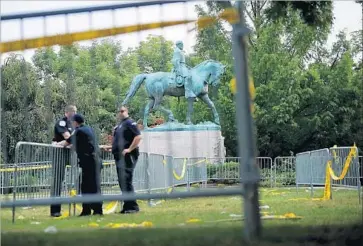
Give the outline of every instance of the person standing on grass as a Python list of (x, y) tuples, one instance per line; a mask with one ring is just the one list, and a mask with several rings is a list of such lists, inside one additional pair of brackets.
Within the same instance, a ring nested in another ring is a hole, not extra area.
[[(101, 148), (107, 151), (112, 151), (116, 164), (119, 185), (122, 193), (130, 194), (134, 194), (133, 179), (134, 171), (138, 160), (139, 154), (139, 144), (141, 140), (141, 134), (136, 122), (129, 117), (128, 110), (126, 106), (122, 106), (119, 111), (120, 122), (114, 129), (112, 146), (102, 146)], [(139, 212), (139, 206), (136, 200), (130, 201), (124, 201), (122, 209), (120, 213), (125, 214), (131, 213), (135, 213)]]
[[(61, 150), (52, 148), (52, 170), (51, 197), (59, 197), (61, 193), (61, 189), (64, 178), (66, 165), (70, 163), (70, 151), (66, 150)], [(76, 106), (72, 105), (68, 105), (65, 109), (64, 117), (60, 119), (55, 123), (54, 130), (54, 136), (52, 140), (52, 144), (54, 145), (69, 138), (74, 129), (73, 128), (70, 120), (77, 111)], [(61, 204), (50, 205), (50, 215), (53, 217), (61, 217)]]
[[(75, 114), (72, 119), (72, 123), (75, 130), (71, 136), (67, 139), (59, 143), (59, 145), (66, 146), (74, 145), (75, 149), (79, 162), (79, 166), (81, 167), (82, 171), (81, 194), (101, 194), (101, 184), (100, 180), (102, 164), (101, 164), (99, 156), (99, 150), (94, 132), (92, 128), (84, 124), (84, 120), (83, 116), (79, 114)], [(103, 215), (102, 206), (102, 202), (97, 202), (93, 203), (82, 203), (83, 210), (79, 216), (90, 216), (93, 209), (93, 215)]]

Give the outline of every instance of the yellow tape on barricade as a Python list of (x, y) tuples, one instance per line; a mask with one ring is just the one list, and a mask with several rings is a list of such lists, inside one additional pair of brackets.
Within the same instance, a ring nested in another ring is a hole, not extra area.
[(351, 148), (347, 158), (344, 164), (344, 166), (341, 174), (338, 176), (335, 175), (331, 165), (332, 165), (332, 161), (331, 160), (327, 162), (326, 169), (326, 177), (323, 197), (320, 199), (325, 200), (329, 200), (331, 197), (331, 179), (338, 181), (338, 180), (342, 180), (346, 175), (350, 166), (353, 157), (357, 157), (357, 149), (355, 143), (354, 146)]
[[(174, 167), (173, 170), (173, 175), (176, 180), (182, 180), (184, 178), (186, 171), (186, 167), (188, 166), (192, 166), (205, 162), (207, 162), (207, 159), (200, 160), (192, 164), (187, 165), (187, 160), (188, 159), (184, 158), (183, 166), (180, 177), (177, 173), (176, 174)], [(165, 166), (167, 163), (165, 159), (162, 162)]]
[(35, 166), (29, 167), (20, 167), (14, 168), (16, 167), (8, 168), (2, 168), (1, 167), (0, 172), (15, 172), (15, 170), (17, 171), (34, 170), (48, 169), (52, 167), (51, 166), (50, 164), (48, 165)]
[[(51, 164), (46, 164), (48, 165), (43, 165), (27, 167), (20, 167), (14, 168), (16, 167), (6, 168), (0, 168), (0, 173), (3, 172), (12, 172), (19, 171), (36, 170), (47, 169), (51, 168)], [(114, 165), (115, 163), (111, 161), (109, 162), (103, 162), (103, 166)], [(66, 165), (66, 168), (70, 168), (71, 167), (70, 165)]]
[(160, 28), (168, 27), (196, 22), (197, 27), (200, 29), (205, 28), (215, 23), (218, 19), (223, 19), (232, 24), (236, 23), (239, 19), (237, 10), (233, 8), (228, 8), (216, 17), (200, 17), (199, 19), (171, 21), (150, 23), (133, 25), (128, 26), (111, 28), (88, 31), (57, 35), (28, 39), (5, 42), (0, 43), (0, 52), (3, 53), (22, 50), (46, 47), (56, 45), (69, 45), (76, 42), (100, 38), (117, 35), (135, 32), (155, 29)]
[(182, 171), (180, 176), (176, 173), (174, 167), (173, 170), (173, 175), (176, 180), (182, 180), (184, 178), (186, 170), (187, 163), (187, 159), (185, 157), (184, 159)]
[[(355, 142), (352, 148), (351, 147), (347, 158), (345, 161), (342, 172), (339, 176), (335, 175), (334, 171), (332, 167), (332, 161), (330, 160), (327, 162), (326, 167), (325, 183), (324, 188), (324, 192), (323, 197), (319, 198), (314, 198), (310, 199), (306, 198), (302, 198), (288, 199), (291, 201), (309, 200), (316, 201), (323, 201), (330, 200), (332, 192), (331, 191), (331, 181), (332, 179), (336, 181), (342, 180), (346, 175), (352, 162), (352, 158), (357, 157), (357, 148), (355, 144)], [(337, 157), (336, 153), (333, 152), (333, 158), (336, 159)], [(336, 145), (333, 147), (337, 147)]]

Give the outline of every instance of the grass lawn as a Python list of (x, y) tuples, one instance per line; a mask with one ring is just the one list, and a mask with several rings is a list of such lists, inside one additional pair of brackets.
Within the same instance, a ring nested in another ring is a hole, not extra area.
[[(133, 245), (137, 244), (146, 245), (233, 245), (240, 245), (242, 241), (243, 222), (242, 211), (243, 203), (241, 197), (210, 197), (206, 198), (194, 198), (163, 201), (153, 207), (149, 207), (146, 202), (140, 201), (141, 212), (133, 215), (110, 214), (102, 217), (79, 218), (73, 216), (61, 219), (49, 218), (49, 207), (17, 208), (15, 225), (11, 223), (11, 209), (2, 209), (1, 214), (2, 245), (91, 245)], [(266, 189), (260, 188), (261, 216), (292, 214), (303, 217), (299, 219), (274, 219), (262, 220), (264, 240), (268, 246), (272, 242), (278, 243), (283, 240), (290, 241), (285, 245), (292, 245), (303, 241), (338, 242), (336, 238), (343, 234), (351, 240), (362, 240), (363, 227), (342, 231), (341, 227), (348, 227), (362, 222), (362, 205), (358, 201), (358, 195), (356, 190), (339, 190), (333, 189), (333, 201), (311, 201), (309, 192), (304, 189), (300, 189), (297, 195), (295, 188), (273, 189)], [(53, 225), (59, 233), (47, 234), (43, 231)], [(314, 193), (315, 197), (322, 197), (323, 191), (319, 189)], [(144, 228), (127, 228), (144, 223)], [(68, 205), (63, 205), (63, 210), (68, 210)], [(325, 235), (321, 240), (321, 233)], [(265, 245), (261, 241), (259, 245)]]

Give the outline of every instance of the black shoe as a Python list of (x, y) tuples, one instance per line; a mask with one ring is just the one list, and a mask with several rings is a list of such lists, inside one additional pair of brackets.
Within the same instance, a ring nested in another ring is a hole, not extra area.
[(80, 217), (85, 216), (89, 216), (92, 214), (90, 213), (86, 213), (83, 212), (77, 216)]
[(139, 211), (138, 207), (137, 209), (130, 209), (124, 210), (126, 209), (121, 210), (121, 212), (119, 213), (124, 214), (130, 214), (139, 212)]
[(51, 213), (51, 217), (60, 217), (63, 215), (59, 212), (55, 213)]
[(103, 216), (103, 213), (101, 212), (93, 212), (93, 215)]

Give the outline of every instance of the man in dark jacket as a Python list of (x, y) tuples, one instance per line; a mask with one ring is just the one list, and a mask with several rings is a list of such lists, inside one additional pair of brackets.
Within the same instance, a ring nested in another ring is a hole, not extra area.
[[(64, 180), (66, 165), (70, 165), (71, 154), (70, 156), (70, 151), (65, 149), (53, 148), (51, 152), (52, 166), (52, 171), (51, 196), (56, 197), (61, 195), (62, 184)], [(72, 105), (68, 105), (65, 109), (64, 116), (55, 123), (54, 128), (54, 135), (52, 141), (53, 144), (56, 144), (69, 138), (74, 130), (71, 123), (71, 119), (77, 110), (76, 106)], [(50, 213), (52, 217), (57, 217), (61, 216), (61, 204), (50, 205)]]
[[(72, 119), (72, 123), (75, 129), (71, 137), (66, 140), (59, 143), (64, 146), (73, 145), (75, 148), (79, 162), (79, 166), (82, 168), (82, 173), (81, 194), (101, 194), (100, 173), (101, 175), (101, 164), (99, 156), (99, 150), (93, 129), (90, 127), (85, 125), (83, 116), (79, 114), (75, 114)], [(93, 210), (93, 215), (102, 215), (102, 202), (98, 202), (96, 203), (83, 203), (83, 209), (80, 216), (86, 216), (91, 215), (91, 210)]]
[[(129, 194), (134, 194), (133, 179), (134, 171), (139, 155), (139, 148), (138, 146), (141, 140), (141, 134), (136, 122), (129, 117), (128, 110), (125, 106), (121, 106), (119, 113), (119, 116), (121, 120), (119, 124), (114, 128), (113, 139), (112, 147), (102, 147), (106, 150), (111, 148), (115, 159), (119, 185), (122, 192)], [(123, 208), (120, 213), (124, 214), (133, 213), (139, 212), (139, 207), (135, 199), (134, 201), (124, 201)]]

